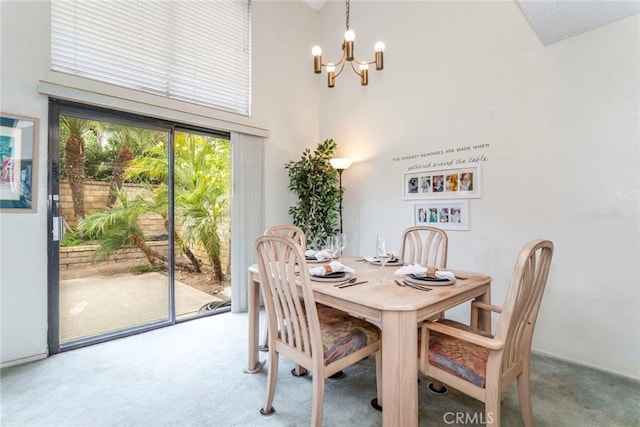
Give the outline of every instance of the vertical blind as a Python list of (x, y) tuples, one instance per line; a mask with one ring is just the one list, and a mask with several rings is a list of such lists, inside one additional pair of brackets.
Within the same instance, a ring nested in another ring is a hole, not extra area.
[(51, 62), (53, 70), (117, 85), (178, 100), (190, 102), (247, 116), (251, 116), (251, 83), (250, 0), (237, 1), (175, 0), (51, 0), (52, 24)]

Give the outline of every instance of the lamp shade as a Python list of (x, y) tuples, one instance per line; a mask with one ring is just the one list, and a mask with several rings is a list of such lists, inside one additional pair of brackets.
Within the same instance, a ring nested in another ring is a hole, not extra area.
[(343, 170), (347, 169), (351, 166), (352, 162), (352, 160), (347, 158), (333, 158), (329, 160), (332, 167), (338, 170)]

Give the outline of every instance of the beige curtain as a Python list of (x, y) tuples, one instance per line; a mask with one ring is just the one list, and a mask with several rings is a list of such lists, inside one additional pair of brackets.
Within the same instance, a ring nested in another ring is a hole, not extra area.
[(231, 305), (232, 312), (248, 311), (248, 297), (247, 270), (249, 266), (255, 263), (255, 241), (264, 231), (264, 189), (263, 185), (264, 167), (264, 138), (236, 132), (231, 132), (232, 152), (232, 184), (231, 223)]

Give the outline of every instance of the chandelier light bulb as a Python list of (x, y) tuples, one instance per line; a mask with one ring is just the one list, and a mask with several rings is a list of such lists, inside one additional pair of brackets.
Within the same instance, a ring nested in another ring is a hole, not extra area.
[(368, 70), (368, 64), (366, 63), (360, 63), (359, 65), (359, 69), (362, 71), (363, 70)]
[(354, 31), (350, 30), (347, 30), (344, 35), (344, 40), (347, 41), (354, 41), (355, 39), (355, 35)]
[(312, 47), (312, 55), (315, 56), (320, 56), (322, 54), (322, 50), (319, 45), (318, 47), (317, 45)]
[(383, 52), (385, 49), (385, 44), (382, 42), (380, 41), (376, 43), (374, 48), (376, 52)]
[(332, 63), (330, 63), (326, 65), (326, 71), (329, 72), (335, 72), (335, 65)]

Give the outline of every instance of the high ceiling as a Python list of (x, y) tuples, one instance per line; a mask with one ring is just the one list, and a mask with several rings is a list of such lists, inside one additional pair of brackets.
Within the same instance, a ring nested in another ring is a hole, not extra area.
[[(636, 0), (558, 0), (554, 1), (544, 0), (517, 0), (520, 7), (531, 26), (543, 44), (548, 45), (565, 39), (640, 13), (640, 1)], [(326, 1), (318, 0), (301, 0), (315, 10), (320, 10)]]

